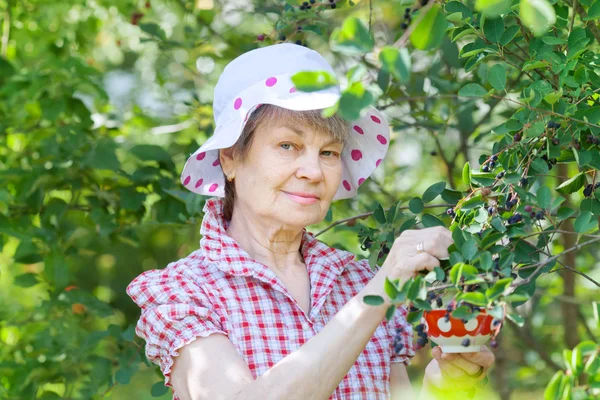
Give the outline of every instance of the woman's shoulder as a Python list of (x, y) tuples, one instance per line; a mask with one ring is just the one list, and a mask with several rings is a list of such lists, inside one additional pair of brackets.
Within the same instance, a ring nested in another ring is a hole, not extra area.
[(154, 292), (161, 293), (167, 293), (178, 288), (185, 290), (192, 286), (201, 286), (206, 283), (211, 281), (214, 273), (212, 266), (204, 256), (200, 250), (196, 250), (188, 255), (175, 261), (168, 263), (163, 269), (153, 269), (145, 271), (133, 279), (127, 287), (126, 291), (135, 300), (136, 294), (141, 292), (150, 293)]

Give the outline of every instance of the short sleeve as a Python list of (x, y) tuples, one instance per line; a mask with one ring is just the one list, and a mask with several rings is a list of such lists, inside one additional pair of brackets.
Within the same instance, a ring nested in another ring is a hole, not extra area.
[(214, 310), (206, 294), (194, 280), (186, 276), (180, 271), (167, 268), (163, 270), (152, 270), (144, 272), (133, 280), (127, 287), (127, 293), (141, 309), (141, 315), (136, 326), (136, 334), (146, 341), (146, 355), (150, 361), (160, 366), (162, 372), (165, 377), (165, 385), (170, 386), (170, 374), (173, 363), (173, 358), (179, 355), (177, 350), (191, 342), (198, 337), (205, 337), (215, 333), (227, 334), (224, 330), (219, 316)]
[(398, 328), (402, 328), (398, 335), (401, 337), (403, 346), (399, 353), (395, 353), (392, 349), (391, 363), (397, 363), (402, 362), (409, 366), (415, 354), (415, 351), (413, 339), (413, 332), (412, 325), (407, 322), (406, 319), (408, 312), (405, 306), (398, 306), (391, 320), (389, 321), (388, 325), (393, 348), (393, 342), (396, 335), (396, 331)]

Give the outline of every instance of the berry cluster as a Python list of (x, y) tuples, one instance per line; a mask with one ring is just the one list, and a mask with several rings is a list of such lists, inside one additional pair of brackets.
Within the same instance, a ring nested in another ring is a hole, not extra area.
[(433, 292), (430, 292), (428, 295), (428, 299), (431, 303), (432, 307), (433, 306), (437, 305), (438, 308), (441, 308), (443, 306), (443, 302), (440, 294), (437, 294)]
[(315, 3), (317, 1), (315, 0), (310, 0), (310, 2), (304, 1), (300, 7), (298, 8), (301, 10), (306, 10), (311, 9), (311, 5)]
[(401, 353), (400, 352), (404, 347), (402, 336), (403, 329), (403, 327), (396, 328), (395, 333), (393, 345), (394, 348), (394, 352), (397, 354)]
[(429, 342), (427, 333), (425, 331), (425, 325), (421, 323), (416, 326), (416, 331), (418, 336), (419, 336), (417, 340), (417, 346), (419, 349), (423, 347)]
[(560, 124), (552, 120), (548, 122), (547, 127), (548, 128), (550, 129), (562, 127), (561, 126)]
[(489, 172), (493, 170), (496, 165), (496, 162), (498, 159), (497, 155), (492, 155), (486, 162), (484, 166), (483, 164), (482, 171), (485, 172)]
[[(541, 156), (541, 160), (542, 159), (547, 162), (547, 163), (549, 170), (553, 168), (553, 165), (557, 163), (557, 159), (556, 158), (548, 159), (546, 154), (545, 154)], [(559, 140), (556, 138), (555, 138), (552, 140), (553, 144), (558, 144)], [(556, 139), (557, 143), (553, 143)]]
[[(411, 12), (414, 11), (410, 8), (408, 6), (405, 10), (405, 12), (403, 17), (405, 22), (403, 22), (401, 23), (401, 27), (402, 29), (406, 29), (409, 25), (410, 24), (412, 19)], [(432, 155), (435, 155), (434, 152), (432, 152)]]
[(362, 244), (361, 243), (361, 248), (364, 252), (365, 251), (371, 247), (373, 242), (373, 241), (368, 235), (364, 240)]
[(600, 138), (596, 137), (592, 135), (587, 135), (586, 140), (587, 143), (590, 143), (596, 145), (600, 144)]
[(599, 188), (600, 186), (600, 182), (596, 182), (595, 184), (588, 184), (584, 189), (583, 193), (585, 197), (589, 197), (592, 195), (593, 191)]

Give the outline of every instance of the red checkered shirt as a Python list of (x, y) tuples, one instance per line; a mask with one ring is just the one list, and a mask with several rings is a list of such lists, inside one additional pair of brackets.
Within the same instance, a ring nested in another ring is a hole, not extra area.
[[(305, 313), (271, 269), (251, 258), (226, 232), (227, 222), (223, 217), (222, 198), (210, 198), (205, 204), (201, 233), (200, 248), (181, 260), (170, 263), (165, 269), (146, 271), (134, 279), (127, 288), (127, 293), (142, 310), (135, 333), (146, 341), (146, 354), (149, 360), (159, 365), (165, 377), (165, 385), (169, 386), (171, 368), (178, 349), (197, 338), (219, 333), (226, 335), (247, 364), (255, 380), (283, 358), (295, 351), (319, 332), (338, 311), (369, 282), (374, 275), (366, 259), (356, 260), (353, 253), (329, 247), (304, 228), (301, 249), (310, 279), (311, 308), (309, 316)], [(408, 366), (415, 353), (412, 338), (412, 328), (405, 320), (407, 309), (400, 305), (390, 321), (383, 320), (356, 361), (329, 399), (345, 399), (376, 400), (389, 399), (390, 363), (404, 362)], [(393, 338), (397, 327), (402, 327), (403, 349), (398, 355), (393, 352)]]

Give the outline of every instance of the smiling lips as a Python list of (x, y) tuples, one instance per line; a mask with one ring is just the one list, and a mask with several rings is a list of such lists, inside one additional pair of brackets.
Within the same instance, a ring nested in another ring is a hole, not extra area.
[(283, 192), (285, 193), (293, 200), (301, 204), (312, 204), (318, 201), (318, 196), (309, 193), (297, 192), (292, 193), (290, 192)]

